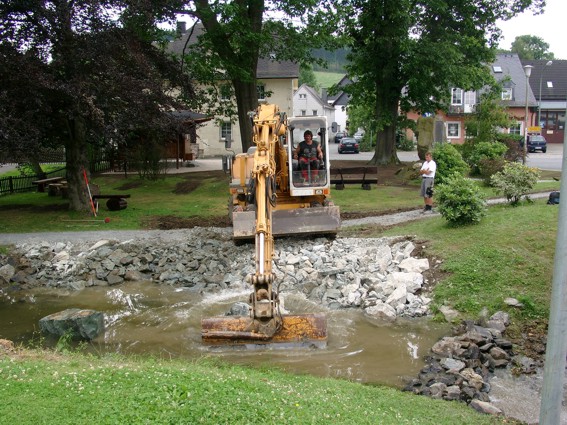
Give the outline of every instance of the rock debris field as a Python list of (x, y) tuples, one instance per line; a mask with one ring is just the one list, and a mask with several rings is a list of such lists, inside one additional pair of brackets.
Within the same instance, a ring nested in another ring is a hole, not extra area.
[[(0, 281), (22, 289), (40, 286), (78, 290), (92, 286), (114, 286), (126, 281), (151, 281), (156, 283), (186, 287), (201, 293), (212, 293), (228, 289), (250, 288), (247, 277), (255, 271), (254, 244), (235, 245), (229, 228), (193, 228), (177, 230), (174, 240), (165, 232), (156, 233), (156, 237), (137, 238), (126, 240), (111, 239), (50, 242), (24, 241), (16, 245), (15, 255), (8, 262), (5, 258), (0, 269)], [(346, 308), (359, 308), (372, 317), (393, 320), (398, 316), (413, 317), (428, 315), (431, 300), (424, 289), (424, 272), (430, 269), (429, 259), (411, 256), (416, 247), (410, 237), (398, 238), (355, 238), (277, 239), (275, 246), (274, 271), (281, 296), (289, 292), (302, 293), (306, 298), (331, 309)]]

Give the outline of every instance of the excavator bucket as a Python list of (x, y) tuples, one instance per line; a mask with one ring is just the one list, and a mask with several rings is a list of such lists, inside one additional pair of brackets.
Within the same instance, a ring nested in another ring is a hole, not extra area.
[(254, 345), (292, 347), (308, 347), (325, 348), (327, 339), (326, 315), (318, 313), (298, 315), (282, 315), (282, 328), (271, 337), (260, 332), (250, 331), (253, 327), (253, 319), (249, 317), (222, 316), (202, 319), (202, 340), (204, 344), (215, 346)]
[[(335, 235), (340, 227), (340, 214), (339, 207), (335, 206), (324, 206), (326, 207), (308, 208), (301, 208), (277, 210), (273, 212), (273, 224), (272, 233), (274, 236), (309, 235), (324, 234), (331, 235)], [(233, 233), (234, 239), (249, 239), (254, 237), (255, 233), (255, 211), (233, 212)]]

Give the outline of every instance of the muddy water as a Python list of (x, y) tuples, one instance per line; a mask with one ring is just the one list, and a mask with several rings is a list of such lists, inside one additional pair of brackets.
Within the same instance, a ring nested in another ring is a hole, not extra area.
[(67, 308), (89, 308), (104, 312), (106, 319), (106, 333), (94, 341), (90, 349), (96, 352), (145, 353), (160, 356), (193, 359), (205, 356), (219, 357), (229, 362), (246, 365), (274, 365), (291, 372), (343, 378), (364, 383), (379, 383), (401, 387), (405, 378), (415, 376), (424, 363), (422, 359), (439, 338), (450, 333), (447, 326), (432, 323), (424, 319), (404, 320), (391, 324), (370, 320), (358, 311), (329, 311), (297, 296), (285, 297), (285, 308), (293, 313), (326, 312), (328, 323), (328, 343), (325, 349), (245, 349), (213, 348), (202, 346), (200, 339), (200, 318), (224, 314), (233, 302), (247, 300), (248, 292), (227, 292), (217, 295), (204, 297), (189, 290), (148, 283), (129, 283), (113, 288), (89, 288), (81, 291), (37, 290), (0, 296), (0, 337), (25, 343), (38, 335), (38, 322), (40, 318)]

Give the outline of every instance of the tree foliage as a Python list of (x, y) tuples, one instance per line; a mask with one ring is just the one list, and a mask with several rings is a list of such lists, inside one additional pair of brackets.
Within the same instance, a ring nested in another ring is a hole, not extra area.
[(82, 172), (89, 169), (87, 153), (95, 146), (118, 147), (130, 143), (140, 144), (159, 137), (163, 140), (175, 131), (176, 122), (164, 112), (174, 107), (187, 107), (163, 89), (164, 80), (186, 95), (186, 99), (192, 98), (190, 80), (179, 72), (180, 67), (151, 44), (157, 37), (154, 24), (159, 15), (156, 2), (147, 3), (101, 0), (26, 2), (8, 0), (0, 4), (0, 53), (3, 59), (0, 64), (0, 74), (10, 82), (0, 90), (2, 133), (2, 146), (15, 151), (18, 158), (34, 156), (45, 146), (65, 146), (70, 208), (76, 210), (87, 210), (89, 205)]
[(376, 139), (376, 149), (373, 162), (381, 164), (398, 161), (395, 152), (395, 136), (399, 110), (403, 114), (411, 110), (433, 113), (447, 106), (451, 87), (478, 89), (492, 80), (485, 64), (492, 62), (500, 31), (497, 26), (497, 19), (508, 19), (531, 6), (536, 8), (541, 6), (543, 0), (500, 0), (489, 2), (478, 0), (341, 0), (339, 9), (343, 11), (341, 32), (348, 37), (351, 51), (349, 57), (351, 64), (346, 68), (354, 84), (345, 89), (351, 93), (353, 102), (370, 105), (377, 126)]
[(549, 51), (549, 44), (545, 42), (542, 38), (532, 35), (520, 35), (522, 36), (517, 36), (511, 45), (511, 53), (517, 53), (521, 60), (551, 60), (555, 59), (554, 54)]
[(317, 90), (320, 88), (318, 83), (312, 66), (304, 63), (300, 65), (299, 86), (305, 84)]
[(191, 70), (195, 78), (206, 84), (218, 83), (219, 79), (230, 80), (234, 91), (242, 142), (242, 148), (245, 152), (252, 143), (252, 129), (248, 113), (257, 108), (257, 66), (259, 58), (269, 58), (275, 60), (291, 60), (301, 63), (307, 63), (313, 60), (311, 49), (333, 44), (335, 39), (330, 36), (329, 28), (332, 23), (324, 21), (322, 10), (334, 8), (331, 0), (288, 0), (273, 2), (263, 0), (236, 2), (225, 0), (218, 1), (208, 0), (180, 0), (176, 12), (189, 15), (202, 23), (206, 31), (200, 37), (199, 43), (187, 49), (185, 63)]

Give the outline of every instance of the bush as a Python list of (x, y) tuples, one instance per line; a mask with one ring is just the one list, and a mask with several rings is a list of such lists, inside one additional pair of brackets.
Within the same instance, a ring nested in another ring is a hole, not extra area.
[(505, 165), (503, 170), (495, 174), (491, 178), (491, 184), (497, 192), (505, 196), (508, 201), (513, 205), (517, 205), (520, 201), (523, 195), (529, 200), (527, 193), (534, 188), (540, 175), (539, 170), (535, 168), (532, 168), (516, 162), (510, 162)]
[(505, 165), (508, 162), (503, 158), (499, 158), (491, 159), (485, 158), (481, 159), (478, 165), (479, 173), (483, 180), (486, 185), (490, 185), (491, 183), (490, 179), (494, 174), (503, 170)]
[(441, 144), (437, 144), (434, 149), (433, 153), (433, 157), (437, 165), (437, 170), (435, 176), (436, 183), (440, 184), (444, 183), (447, 177), (455, 173), (462, 175), (465, 175), (468, 171), (468, 167), (461, 155), (455, 147), (450, 144), (445, 143)]
[(467, 160), (473, 174), (477, 175), (481, 175), (480, 165), (483, 160), (493, 160), (502, 158), (508, 149), (507, 146), (499, 142), (478, 142), (473, 144), (468, 156)]
[(396, 142), (396, 146), (398, 150), (403, 151), (413, 151), (415, 147), (413, 140), (412, 140), (404, 135), (398, 135)]
[(477, 186), (470, 180), (466, 179), (458, 173), (454, 173), (446, 178), (445, 183), (436, 186), (435, 193), (439, 211), (443, 218), (447, 220), (453, 226), (476, 224), (486, 215), (486, 202), (484, 197)]
[(505, 160), (511, 162), (515, 162), (521, 160), (523, 157), (522, 136), (518, 135), (510, 134), (503, 134), (498, 138), (499, 142), (507, 146), (507, 151), (504, 156)]

